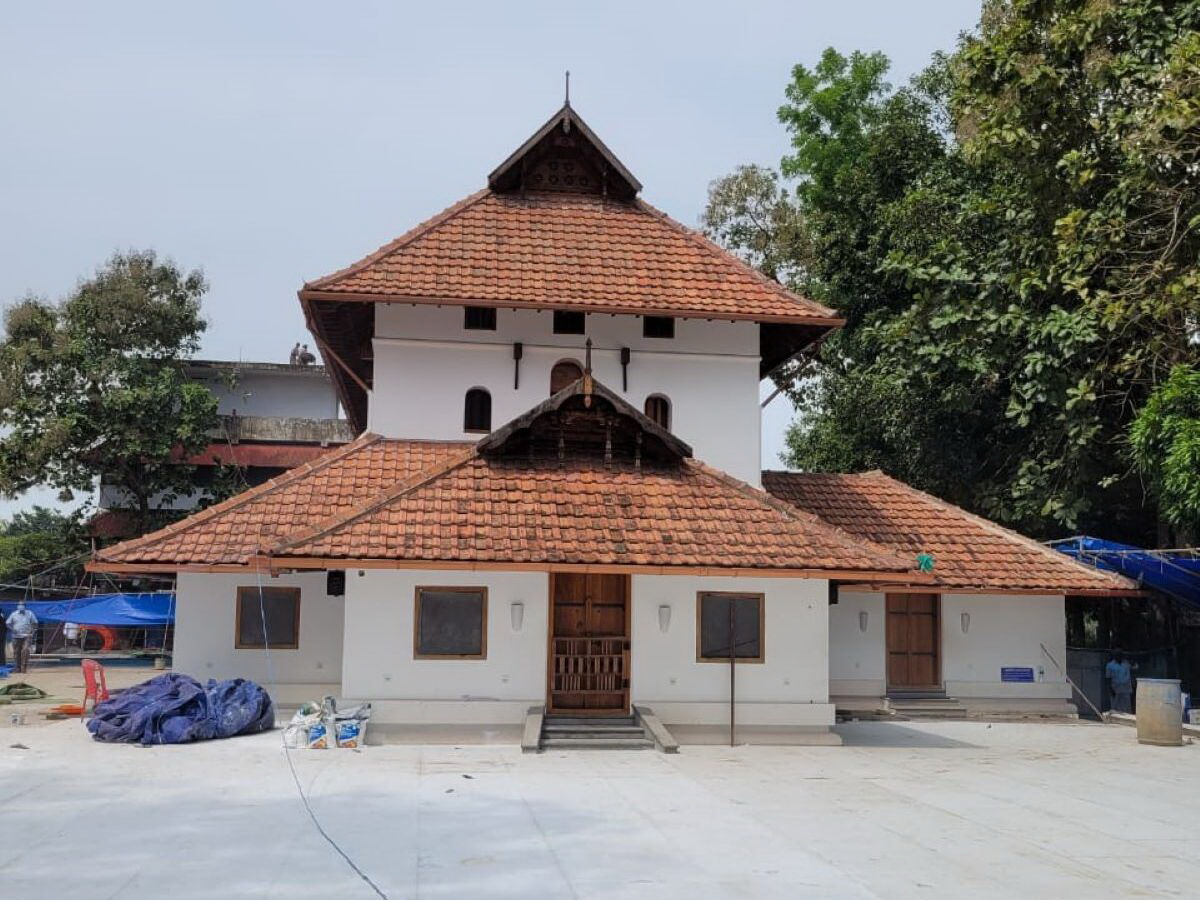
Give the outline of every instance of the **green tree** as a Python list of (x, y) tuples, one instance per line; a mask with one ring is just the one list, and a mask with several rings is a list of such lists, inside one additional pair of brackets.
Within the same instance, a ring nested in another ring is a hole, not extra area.
[(825, 344), (818, 377), (794, 392), (803, 413), (789, 436), (790, 462), (803, 468), (852, 470), (878, 466), (929, 490), (1037, 534), (1093, 529), (1116, 537), (1151, 539), (1157, 516), (1130, 461), (1130, 427), (1135, 415), (1175, 365), (1197, 362), (1200, 153), (1200, 4), (1007, 0), (986, 4), (980, 30), (899, 91), (889, 90), (882, 56), (827, 52), (815, 68), (796, 67), (780, 116), (794, 145), (781, 170), (795, 185), (796, 220), (804, 226), (806, 288), (847, 317), (847, 328)]
[(78, 514), (64, 514), (36, 505), (32, 510), (16, 513), (8, 523), (0, 522), (0, 583), (23, 584), (33, 576), (35, 586), (73, 586), (79, 583), (83, 573), (83, 556), (90, 546)]
[(208, 430), (216, 425), (216, 400), (208, 389), (187, 379), (180, 361), (195, 352), (205, 327), (200, 304), (206, 286), (200, 271), (186, 273), (148, 251), (117, 254), (60, 304), (33, 297), (20, 301), (6, 311), (0, 361), (0, 492), (11, 497), (39, 484), (55, 487), (67, 498), (75, 491), (91, 491), (99, 475), (126, 493), (140, 528), (148, 523), (153, 504), (190, 491), (194, 467), (180, 464), (177, 458), (198, 452), (208, 443)]
[(1133, 457), (1140, 472), (1147, 477), (1160, 500), (1161, 516), (1179, 530), (1182, 543), (1192, 544), (1200, 532), (1200, 369), (1186, 364), (1175, 367), (1168, 378), (1157, 387), (1134, 420), (1131, 431)]

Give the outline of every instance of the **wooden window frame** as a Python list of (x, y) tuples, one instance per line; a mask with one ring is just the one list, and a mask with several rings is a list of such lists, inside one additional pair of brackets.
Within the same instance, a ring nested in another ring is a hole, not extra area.
[[(413, 621), (413, 660), (468, 660), (481, 661), (487, 659), (488, 639), (488, 588), (484, 586), (472, 586), (456, 585), (450, 586), (428, 585), (419, 585), (414, 590)], [(422, 654), (419, 649), (421, 614), (421, 596), (423, 591), (450, 593), (481, 594), (482, 598), (481, 609), (482, 621), (480, 654)]]
[(755, 657), (734, 657), (734, 663), (765, 664), (765, 592), (719, 591), (706, 590), (696, 592), (696, 662), (707, 663), (729, 664), (730, 656), (706, 657), (702, 655), (702, 609), (704, 596), (728, 596), (747, 599), (754, 599), (758, 602), (759, 620), (759, 655)]
[[(468, 389), (464, 395), (464, 408), (463, 431), (467, 433), (484, 434), (489, 434), (491, 431), (492, 409), (492, 397), (490, 391), (483, 387), (475, 386)], [(486, 427), (469, 427), (468, 416), (470, 411), (469, 404), (471, 395), (477, 392), (481, 393), (487, 397), (488, 408), (487, 413), (487, 422)]]
[(547, 396), (552, 396), (557, 392), (554, 388), (554, 376), (555, 370), (562, 366), (571, 365), (579, 372), (578, 376), (559, 389), (560, 390), (583, 377), (584, 372), (582, 364), (573, 358), (565, 358), (557, 361), (551, 366), (550, 375), (550, 394)]
[[(654, 393), (646, 397), (643, 406), (643, 414), (667, 431), (671, 431), (673, 416), (673, 405), (670, 399), (667, 395), (660, 393)], [(666, 422), (660, 422), (651, 415), (649, 408), (652, 400), (660, 400), (665, 404), (666, 412)]]
[(300, 613), (301, 587), (265, 585), (260, 590), (285, 591), (291, 594), (294, 608), (295, 637), (292, 643), (269, 643), (264, 630), (263, 644), (244, 643), (240, 630), (244, 598), (250, 596), (250, 602), (258, 603), (259, 586), (238, 586), (236, 597), (234, 648), (240, 650), (292, 650), (299, 649), (300, 631)]
[[(586, 334), (587, 321), (587, 313), (576, 310), (554, 310), (552, 314), (553, 318), (552, 323), (552, 330), (554, 334), (573, 335), (582, 335)], [(579, 317), (580, 326), (579, 331), (560, 329), (559, 325), (560, 317), (564, 319), (570, 317), (573, 322), (575, 315)]]
[[(495, 307), (477, 306), (469, 306), (463, 307), (463, 326), (465, 330), (496, 331), (497, 327), (498, 314)], [(490, 313), (490, 317), (485, 314), (484, 318), (490, 318), (490, 324), (484, 325), (472, 324), (471, 319), (473, 313), (476, 314), (484, 314)]]
[[(643, 337), (648, 339), (661, 340), (675, 339), (675, 317), (667, 316), (643, 316)], [(666, 333), (650, 333), (661, 327)]]

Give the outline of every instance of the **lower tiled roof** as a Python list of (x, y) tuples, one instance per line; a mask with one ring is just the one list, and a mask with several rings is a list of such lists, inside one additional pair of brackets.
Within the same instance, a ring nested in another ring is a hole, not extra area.
[(918, 490), (877, 471), (854, 475), (764, 471), (762, 484), (768, 492), (852, 534), (892, 548), (913, 559), (919, 553), (931, 553), (935, 561), (933, 573), (939, 585), (961, 589), (1042, 591), (1060, 593), (1131, 590), (1137, 586), (1121, 576), (1092, 569), (1032, 540)]
[(101, 550), (92, 562), (95, 569), (142, 566), (176, 568), (243, 566), (265, 555), (282, 565), (337, 565), (338, 560), (474, 563), (561, 564), (850, 572), (869, 579), (875, 573), (912, 574), (913, 559), (854, 537), (755, 488), (691, 459), (675, 465), (618, 463), (589, 458), (557, 460), (488, 457), (465, 443), (392, 440), (368, 435), (313, 462), (160, 531)]
[(347, 515), (340, 515), (274, 547), (269, 556), (285, 565), (299, 559), (416, 562), (426, 560), (478, 563), (534, 563), (749, 569), (777, 569), (907, 573), (914, 567), (914, 560), (852, 537), (745, 484), (693, 460), (642, 468), (590, 458), (555, 460), (487, 457), (475, 453), (433, 472), (424, 473)]
[(207, 566), (243, 565), (265, 548), (309, 525), (354, 507), (415, 473), (462, 454), (471, 444), (456, 442), (389, 440), (367, 435), (232, 498), (146, 536), (99, 550), (92, 567), (151, 565)]

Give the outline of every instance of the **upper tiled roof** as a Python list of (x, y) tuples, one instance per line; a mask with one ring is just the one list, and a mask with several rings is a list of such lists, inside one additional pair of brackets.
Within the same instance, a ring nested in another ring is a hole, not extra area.
[(564, 193), (498, 193), (486, 189), (471, 196), (350, 267), (305, 285), (302, 298), (401, 299), (414, 302), (445, 302), (538, 308), (566, 308), (605, 313), (654, 314), (834, 325), (841, 323), (832, 310), (792, 293), (701, 236), (639, 200), (615, 202), (596, 195)]
[(387, 440), (367, 434), (356, 441), (159, 531), (100, 550), (94, 559), (97, 569), (107, 564), (126, 566), (145, 564), (153, 565), (206, 566), (244, 565), (261, 550), (304, 527), (336, 513), (349, 510), (393, 485), (399, 480), (461, 454), (471, 445), (458, 442)]
[(914, 559), (917, 553), (931, 553), (935, 560), (934, 575), (940, 586), (963, 589), (1044, 591), (1058, 593), (1131, 590), (1137, 586), (1121, 576), (1094, 570), (1040, 544), (878, 472), (850, 475), (764, 471), (763, 484), (766, 491), (853, 534), (892, 548)]
[(558, 460), (488, 457), (476, 453), (422, 474), (354, 511), (340, 514), (273, 548), (269, 555), (286, 566), (300, 559), (422, 562), (571, 564), (748, 569), (782, 569), (901, 574), (913, 570), (914, 560), (852, 537), (745, 484), (691, 459), (676, 465), (642, 466), (586, 458)]

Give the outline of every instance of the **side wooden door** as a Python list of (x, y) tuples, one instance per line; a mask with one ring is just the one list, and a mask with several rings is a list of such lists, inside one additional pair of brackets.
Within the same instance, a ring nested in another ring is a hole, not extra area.
[(942, 689), (940, 665), (940, 597), (936, 594), (886, 594), (887, 677), (889, 689), (912, 690), (938, 690)]
[(629, 712), (630, 610), (630, 580), (628, 576), (567, 573), (551, 574), (551, 622), (548, 697), (548, 712), (562, 714), (595, 715), (623, 715)]

